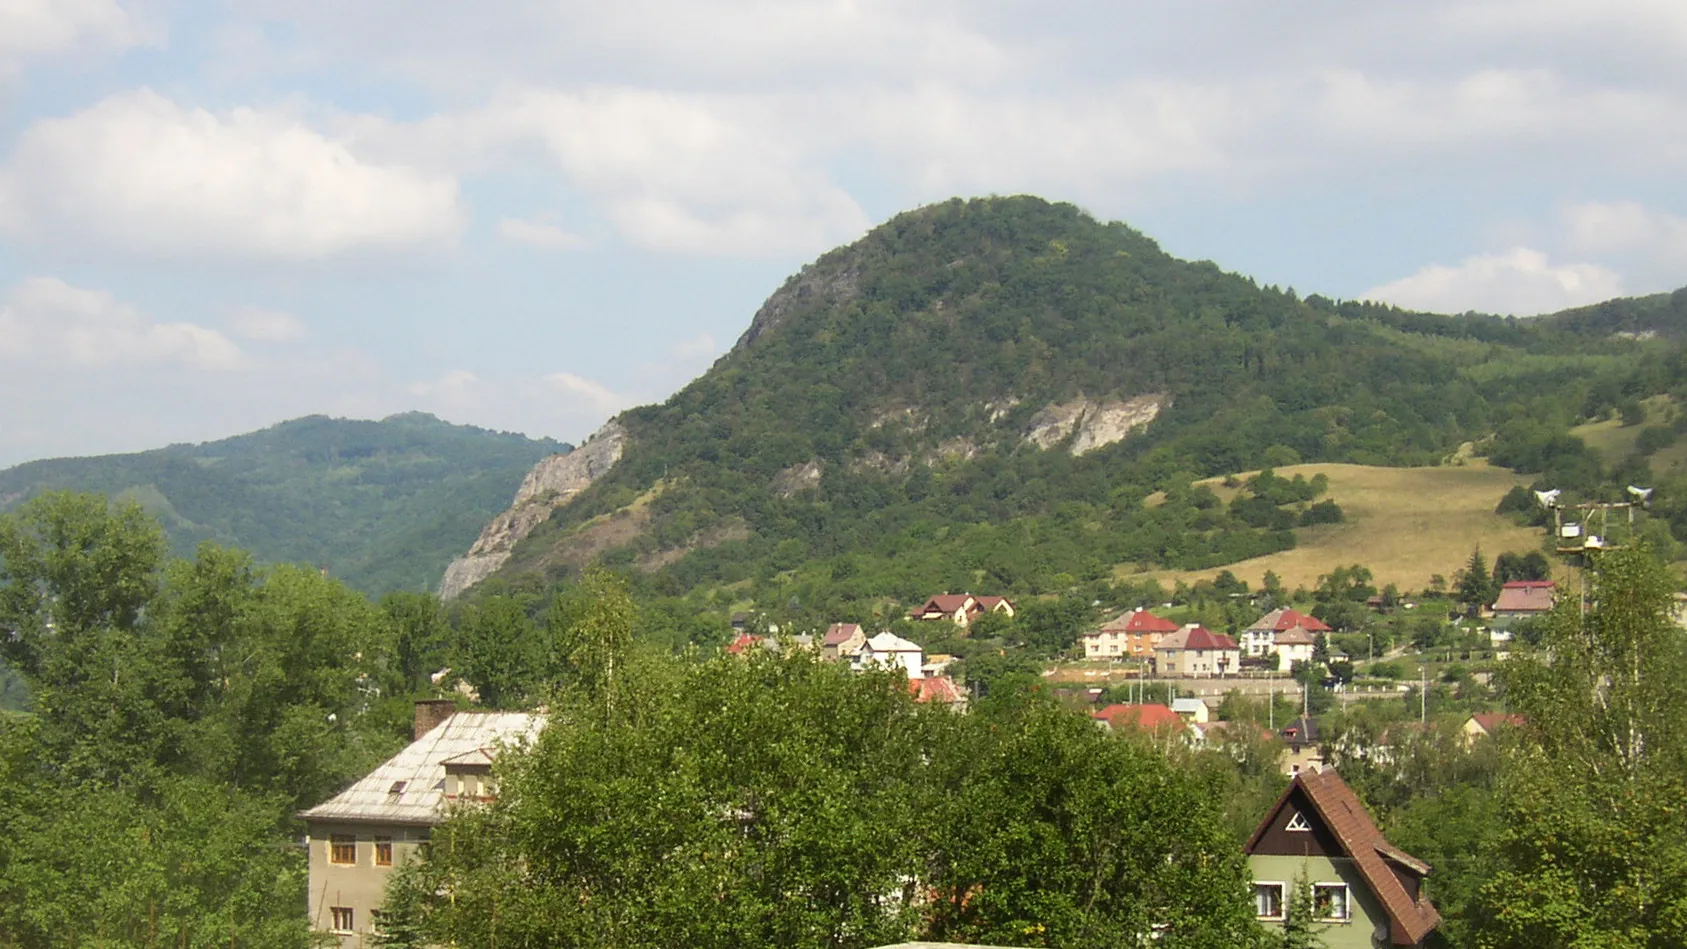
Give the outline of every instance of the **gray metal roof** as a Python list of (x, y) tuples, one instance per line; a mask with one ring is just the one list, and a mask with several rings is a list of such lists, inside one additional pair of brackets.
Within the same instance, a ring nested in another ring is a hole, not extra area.
[(502, 712), (457, 712), (338, 795), (300, 815), (307, 820), (372, 822), (431, 825), (441, 820), (445, 783), (444, 761), (485, 749), (491, 751), (501, 744), (515, 744), (532, 739), (544, 723), (543, 715)]

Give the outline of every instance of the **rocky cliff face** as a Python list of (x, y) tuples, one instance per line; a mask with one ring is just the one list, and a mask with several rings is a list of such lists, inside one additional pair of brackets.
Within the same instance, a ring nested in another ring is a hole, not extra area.
[(1068, 450), (1075, 456), (1125, 439), (1135, 430), (1152, 422), (1170, 400), (1164, 394), (1148, 394), (1121, 401), (1095, 401), (1082, 397), (1069, 402), (1050, 405), (1033, 416), (1024, 440), (1045, 450), (1056, 447), (1069, 438), (1073, 439)]
[(617, 421), (611, 420), (589, 438), (586, 443), (570, 453), (550, 456), (537, 464), (525, 477), (510, 508), (491, 520), (468, 552), (451, 563), (440, 582), (441, 599), (452, 599), (493, 573), (508, 561), (516, 545), (549, 516), (554, 509), (565, 504), (608, 471), (622, 456), (627, 440), (626, 429)]

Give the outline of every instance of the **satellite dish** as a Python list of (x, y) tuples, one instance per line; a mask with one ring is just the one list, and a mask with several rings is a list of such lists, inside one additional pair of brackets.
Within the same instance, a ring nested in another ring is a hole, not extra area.
[(1561, 493), (1561, 489), (1555, 489), (1547, 491), (1536, 491), (1535, 495), (1540, 504), (1544, 507), (1550, 509), (1556, 506), (1557, 501)]
[(1643, 488), (1630, 485), (1627, 488), (1628, 493), (1642, 504), (1648, 504), (1653, 491), (1651, 488)]

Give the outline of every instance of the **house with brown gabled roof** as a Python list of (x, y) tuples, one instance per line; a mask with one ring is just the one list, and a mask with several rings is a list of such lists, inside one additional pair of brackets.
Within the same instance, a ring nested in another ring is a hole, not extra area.
[(862, 626), (856, 623), (832, 623), (821, 637), (821, 657), (828, 659), (849, 658), (854, 656), (865, 642), (867, 637)]
[(1543, 616), (1551, 612), (1555, 603), (1555, 582), (1548, 580), (1538, 581), (1513, 581), (1504, 583), (1492, 607), (1496, 625)]
[(1092, 632), (1081, 636), (1086, 658), (1148, 658), (1164, 636), (1179, 629), (1179, 625), (1139, 607), (1121, 615)]
[(1364, 807), (1332, 768), (1321, 772), (1303, 771), (1297, 774), (1247, 842), (1244, 850), (1253, 875), (1256, 916), (1267, 925), (1282, 926), (1292, 903), (1291, 889), (1301, 880), (1311, 888), (1311, 905), (1319, 941), (1330, 949), (1371, 949), (1376, 946), (1422, 946), (1441, 918), (1424, 892), (1423, 882), (1432, 868), (1388, 842)]
[(1016, 612), (1011, 600), (998, 596), (974, 596), (970, 594), (950, 594), (946, 593), (931, 597), (908, 614), (910, 619), (925, 621), (947, 620), (959, 626), (966, 627), (979, 617), (988, 613), (1001, 613), (1011, 618)]

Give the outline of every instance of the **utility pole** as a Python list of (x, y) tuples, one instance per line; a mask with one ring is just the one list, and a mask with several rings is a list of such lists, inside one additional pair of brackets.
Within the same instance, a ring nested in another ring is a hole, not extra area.
[(1426, 724), (1427, 718), (1427, 684), (1426, 667), (1420, 664), (1420, 724)]
[(1275, 702), (1274, 683), (1274, 670), (1268, 669), (1268, 721), (1270, 730), (1275, 732), (1274, 721), (1274, 706)]

